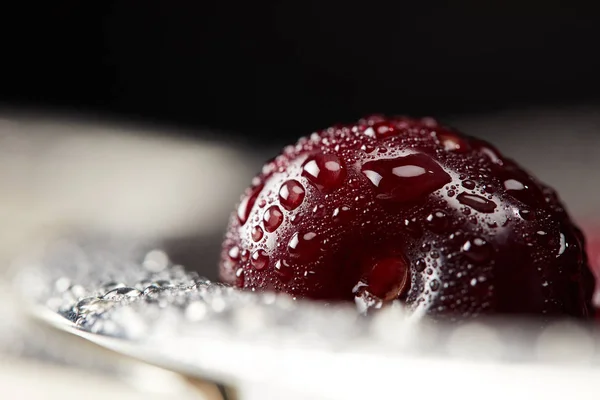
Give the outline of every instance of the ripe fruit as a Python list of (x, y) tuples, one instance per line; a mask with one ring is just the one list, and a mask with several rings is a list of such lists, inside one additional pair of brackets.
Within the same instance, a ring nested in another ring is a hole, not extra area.
[(388, 118), (373, 115), (353, 125), (332, 127), (301, 139), (265, 165), (261, 173), (243, 195), (237, 211), (232, 215), (223, 247), (220, 270), (223, 281), (244, 289), (284, 291), (298, 297), (328, 300), (355, 300), (363, 307), (379, 307), (387, 301), (400, 299), (413, 309), (436, 315), (471, 316), (483, 313), (516, 313), (589, 317), (593, 278), (588, 268), (583, 235), (571, 221), (554, 191), (537, 180), (486, 142), (463, 135), (430, 119)]

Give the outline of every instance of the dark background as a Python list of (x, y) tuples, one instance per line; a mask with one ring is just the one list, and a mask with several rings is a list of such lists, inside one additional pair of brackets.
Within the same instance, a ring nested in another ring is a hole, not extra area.
[(391, 1), (387, 2), (309, 1), (289, 2), (128, 1), (87, 2), (78, 0), (17, 5), (21, 10), (1, 10), (0, 101), (6, 105), (59, 109), (186, 127), (197, 133), (206, 127), (242, 138), (282, 144), (310, 131), (340, 121), (349, 121), (371, 112), (429, 115), (471, 114), (525, 106), (597, 103), (600, 99), (598, 44), (600, 36), (600, 17), (591, 6), (535, 0), (493, 2), (477, 1), (432, 3)]

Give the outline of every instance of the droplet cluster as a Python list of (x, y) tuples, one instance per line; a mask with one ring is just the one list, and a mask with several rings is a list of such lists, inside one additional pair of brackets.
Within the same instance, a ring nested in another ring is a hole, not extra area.
[(453, 318), (474, 316), (484, 313), (516, 313), (586, 317), (590, 315), (593, 278), (588, 268), (581, 233), (571, 220), (553, 190), (540, 182), (488, 143), (462, 134), (429, 118), (419, 119), (373, 115), (350, 125), (340, 125), (316, 132), (285, 148), (282, 153), (267, 163), (242, 197), (236, 212), (232, 215), (224, 243), (220, 266), (221, 280), (241, 288), (289, 293), (296, 298), (355, 301), (361, 309), (379, 308), (388, 301), (401, 300), (414, 311)]

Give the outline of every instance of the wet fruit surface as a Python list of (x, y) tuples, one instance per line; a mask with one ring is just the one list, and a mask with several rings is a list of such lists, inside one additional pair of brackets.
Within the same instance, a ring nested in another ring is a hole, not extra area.
[(267, 164), (242, 197), (237, 210), (232, 216), (224, 243), (220, 269), (222, 280), (244, 289), (283, 291), (298, 297), (328, 300), (351, 300), (376, 308), (398, 298), (412, 309), (435, 315), (463, 317), (494, 313), (511, 313), (589, 317), (594, 280), (587, 264), (583, 235), (570, 219), (554, 191), (537, 180), (489, 144), (440, 125), (430, 118), (421, 120), (372, 116), (352, 125), (332, 127), (301, 139)]

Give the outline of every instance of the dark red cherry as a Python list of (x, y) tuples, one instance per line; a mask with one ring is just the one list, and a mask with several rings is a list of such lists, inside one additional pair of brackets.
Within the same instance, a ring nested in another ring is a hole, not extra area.
[(401, 300), (410, 309), (436, 317), (466, 318), (483, 314), (536, 314), (546, 318), (558, 316), (589, 318), (594, 279), (588, 267), (583, 235), (570, 219), (556, 193), (486, 142), (464, 135), (429, 118), (421, 119), (372, 115), (353, 125), (339, 125), (317, 132), (284, 149), (282, 154), (268, 162), (244, 195), (237, 211), (232, 215), (223, 247), (220, 266), (222, 280), (239, 288), (286, 292), (297, 298), (353, 301), (363, 309), (378, 308), (393, 300)]

